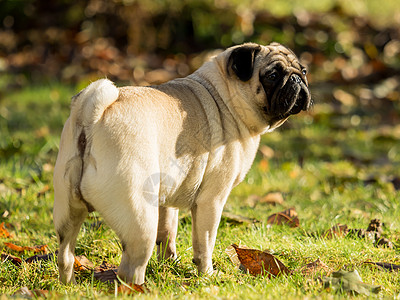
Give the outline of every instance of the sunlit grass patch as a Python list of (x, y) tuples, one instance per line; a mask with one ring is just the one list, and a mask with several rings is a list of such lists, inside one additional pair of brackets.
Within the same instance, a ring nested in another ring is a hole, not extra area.
[[(213, 257), (216, 274), (210, 278), (199, 277), (192, 261), (191, 234), (191, 222), (187, 211), (181, 213), (177, 243), (178, 262), (158, 262), (154, 252), (148, 266), (146, 281), (148, 292), (141, 298), (200, 298), (293, 299), (315, 297), (330, 299), (337, 297), (324, 289), (318, 278), (305, 276), (299, 271), (303, 265), (318, 258), (334, 270), (357, 270), (365, 283), (383, 286), (378, 296), (395, 297), (400, 291), (399, 273), (386, 271), (363, 263), (367, 261), (400, 263), (398, 246), (400, 235), (400, 207), (395, 179), (399, 176), (396, 140), (385, 132), (358, 127), (345, 130), (337, 126), (346, 116), (335, 116), (336, 121), (332, 123), (327, 116), (321, 119), (317, 108), (311, 114), (295, 116), (286, 126), (262, 137), (262, 144), (272, 148), (268, 157), (259, 152), (252, 168), (243, 182), (231, 192), (225, 211), (258, 220), (258, 223), (237, 225), (224, 217), (221, 222)], [(10, 242), (23, 246), (47, 244), (51, 253), (58, 247), (52, 221), (53, 192), (52, 187), (52, 174), (62, 126), (69, 113), (69, 99), (76, 89), (55, 85), (12, 93), (0, 105), (0, 112), (7, 108), (7, 115), (1, 114), (2, 136), (0, 174), (0, 221), (9, 225), (8, 229), (13, 235), (12, 239), (0, 237), (0, 251), (26, 259), (34, 253), (16, 253), (6, 248), (3, 243)], [(51, 295), (57, 296), (109, 298), (115, 295), (115, 285), (99, 282), (90, 270), (77, 273), (78, 286), (66, 286), (59, 284), (55, 260), (16, 266), (8, 261), (0, 263), (0, 293), (11, 294), (23, 286), (33, 289), (48, 289)], [(121, 258), (121, 246), (115, 234), (105, 223), (99, 213), (92, 213), (82, 226), (77, 243), (76, 254), (85, 256), (97, 266), (104, 261), (117, 265)], [(292, 275), (269, 278), (246, 274), (234, 266), (224, 251), (233, 242), (263, 251), (267, 249), (293, 271)], [(376, 246), (368, 239), (347, 236), (327, 238), (322, 234), (337, 223), (344, 224), (351, 228), (366, 228), (370, 220), (376, 218), (384, 222), (383, 234), (395, 244), (394, 250)], [(269, 215), (294, 207), (299, 217), (299, 228), (266, 224)], [(252, 195), (263, 196), (271, 192), (281, 193), (284, 202), (272, 204), (254, 202), (250, 204), (248, 200)], [(58, 94), (57, 99), (50, 98), (55, 89)], [(43, 111), (32, 113), (33, 108)]]

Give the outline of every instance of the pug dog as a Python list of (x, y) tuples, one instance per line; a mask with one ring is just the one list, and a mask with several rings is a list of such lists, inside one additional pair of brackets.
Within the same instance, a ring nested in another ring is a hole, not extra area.
[(59, 244), (58, 261), (60, 280), (64, 283), (75, 282), (73, 269), (75, 244), (79, 230), (88, 213), (96, 210), (119, 237), (122, 247), (122, 258), (117, 274), (124, 280), (138, 284), (144, 284), (146, 267), (156, 243), (159, 258), (175, 258), (178, 217), (178, 209), (190, 209), (192, 217), (193, 262), (197, 265), (200, 275), (213, 273), (212, 254), (223, 207), (232, 189), (242, 181), (252, 164), (260, 141), (260, 135), (273, 130), (284, 123), (290, 116), (309, 109), (312, 103), (308, 86), (305, 67), (301, 65), (293, 52), (276, 42), (266, 46), (250, 43), (229, 48), (213, 58), (189, 76), (173, 80), (157, 86), (142, 87), (132, 86), (117, 88), (111, 81), (104, 79), (94, 82), (72, 98), (71, 112), (62, 132), (59, 150), (54, 172), (54, 222)]

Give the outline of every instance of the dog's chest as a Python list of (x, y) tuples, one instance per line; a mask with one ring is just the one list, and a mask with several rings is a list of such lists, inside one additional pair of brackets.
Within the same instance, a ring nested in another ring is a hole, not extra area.
[(211, 196), (218, 193), (221, 189), (227, 190), (231, 189), (242, 181), (250, 168), (257, 150), (258, 141), (251, 141), (251, 143), (245, 143), (237, 142), (222, 146), (212, 152), (207, 152), (197, 156), (186, 155), (178, 158), (174, 158), (170, 157), (163, 162), (161, 172), (165, 177), (164, 183), (160, 187), (160, 204), (164, 206), (171, 206), (181, 208), (187, 208), (192, 206), (200, 192), (208, 192)]
[(202, 154), (202, 155), (195, 157), (189, 155), (185, 155), (178, 158), (171, 156), (163, 160), (160, 164), (161, 173), (165, 179), (160, 181), (160, 204), (164, 206), (171, 206), (181, 208), (187, 208), (191, 206), (195, 198), (204, 176), (207, 164), (208, 154)]

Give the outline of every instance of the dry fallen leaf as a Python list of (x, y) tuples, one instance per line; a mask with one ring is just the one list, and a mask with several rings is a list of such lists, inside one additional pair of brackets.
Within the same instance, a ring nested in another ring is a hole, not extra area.
[(378, 219), (371, 220), (367, 229), (349, 229), (347, 225), (337, 224), (323, 234), (323, 237), (328, 238), (348, 236), (350, 237), (357, 238), (367, 239), (374, 243), (374, 246), (382, 246), (390, 249), (394, 249), (394, 244), (387, 238), (383, 236), (383, 223)]
[(241, 264), (251, 275), (262, 275), (270, 277), (273, 276), (277, 276), (281, 274), (290, 274), (291, 272), (286, 266), (271, 254), (255, 249), (251, 249), (241, 248), (235, 244), (232, 244), (232, 246), (235, 250), (237, 254), (239, 260)]
[(87, 257), (83, 255), (78, 255), (80, 256), (75, 256), (75, 258), (74, 267), (75, 271), (81, 271), (90, 270), (94, 269), (94, 265)]
[(235, 224), (251, 224), (259, 222), (258, 220), (250, 218), (243, 216), (237, 215), (229, 212), (225, 212), (225, 210), (222, 214), (222, 217), (226, 219), (227, 222)]
[(28, 251), (32, 251), (35, 253), (41, 252), (43, 253), (47, 253), (47, 245), (33, 246), (34, 247), (26, 246), (20, 246), (10, 243), (4, 243), (5, 246), (14, 251), (21, 252)]
[(297, 213), (294, 208), (290, 208), (286, 210), (278, 213), (273, 214), (267, 218), (267, 224), (271, 224), (278, 225), (286, 224), (290, 226), (291, 227), (299, 227), (299, 220), (297, 214)]
[(25, 258), (25, 262), (30, 263), (34, 262), (43, 261), (53, 260), (55, 256), (54, 253), (48, 253), (50, 254), (36, 255), (32, 256), (26, 259)]
[(349, 231), (348, 226), (346, 225), (341, 224), (337, 224), (335, 225), (324, 233), (323, 236), (324, 237), (329, 239), (334, 237), (334, 236), (338, 237), (342, 237), (346, 235)]
[(388, 239), (384, 237), (380, 237), (380, 238), (378, 237), (375, 241), (374, 246), (381, 246), (391, 249), (395, 248), (394, 247), (393, 243)]
[(5, 223), (3, 221), (0, 225), (0, 237), (2, 237), (11, 238), (12, 236), (7, 230), (5, 227)]
[(15, 256), (9, 254), (3, 253), (1, 253), (1, 260), (2, 262), (9, 261), (13, 263), (14, 265), (19, 266), (21, 265), (22, 261), (21, 259)]
[(126, 284), (124, 283), (117, 288), (118, 293), (126, 294), (130, 295), (131, 294), (141, 293), (145, 293), (145, 291), (142, 285), (132, 284)]
[(380, 262), (373, 262), (367, 261), (363, 263), (365, 264), (369, 264), (377, 266), (385, 270), (390, 271), (400, 271), (400, 265), (390, 263)]
[(260, 197), (262, 196), (256, 195), (254, 194), (249, 196), (246, 200), (247, 204), (251, 207), (254, 207), (259, 204), (263, 204), (272, 205), (274, 206), (278, 204), (281, 205), (285, 202), (284, 201), (282, 193), (278, 192), (272, 192)]
[[(246, 269), (241, 263), (238, 257), (238, 255), (235, 249), (232, 245), (229, 245), (225, 250), (225, 252), (228, 256), (233, 264), (239, 268), (240, 269), (245, 271)], [(243, 245), (240, 245), (238, 246), (242, 249), (251, 249), (247, 246)]]
[(113, 283), (116, 279), (118, 282), (117, 275), (117, 270), (118, 270), (116, 266), (108, 263), (104, 260), (101, 265), (94, 268), (94, 277), (99, 280), (103, 282)]
[(372, 293), (378, 293), (382, 288), (381, 286), (377, 286), (364, 283), (361, 278), (357, 270), (351, 271), (347, 271), (341, 270), (332, 273), (331, 277), (323, 277), (323, 285), (325, 289), (329, 288), (339, 293), (345, 293), (347, 292), (353, 295), (362, 294), (368, 296)]
[(284, 203), (284, 199), (282, 193), (278, 192), (271, 192), (262, 197), (259, 201), (259, 203), (264, 204), (269, 204), (274, 205), (278, 204), (282, 205)]
[(299, 271), (304, 275), (310, 276), (314, 276), (321, 273), (326, 273), (326, 275), (329, 275), (333, 270), (318, 258), (318, 259), (301, 267)]
[(377, 232), (381, 234), (383, 233), (383, 223), (378, 219), (372, 219), (369, 224), (367, 230), (369, 232)]

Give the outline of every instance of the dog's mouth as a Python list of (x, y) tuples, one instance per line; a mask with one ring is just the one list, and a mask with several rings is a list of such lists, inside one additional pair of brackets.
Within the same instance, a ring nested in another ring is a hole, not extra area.
[(309, 110), (312, 105), (311, 95), (306, 84), (298, 74), (293, 73), (286, 76), (279, 81), (273, 82), (271, 80), (260, 78), (267, 97), (267, 101), (263, 109), (268, 118), (275, 121), (286, 120), (291, 115), (299, 114), (300, 112)]

